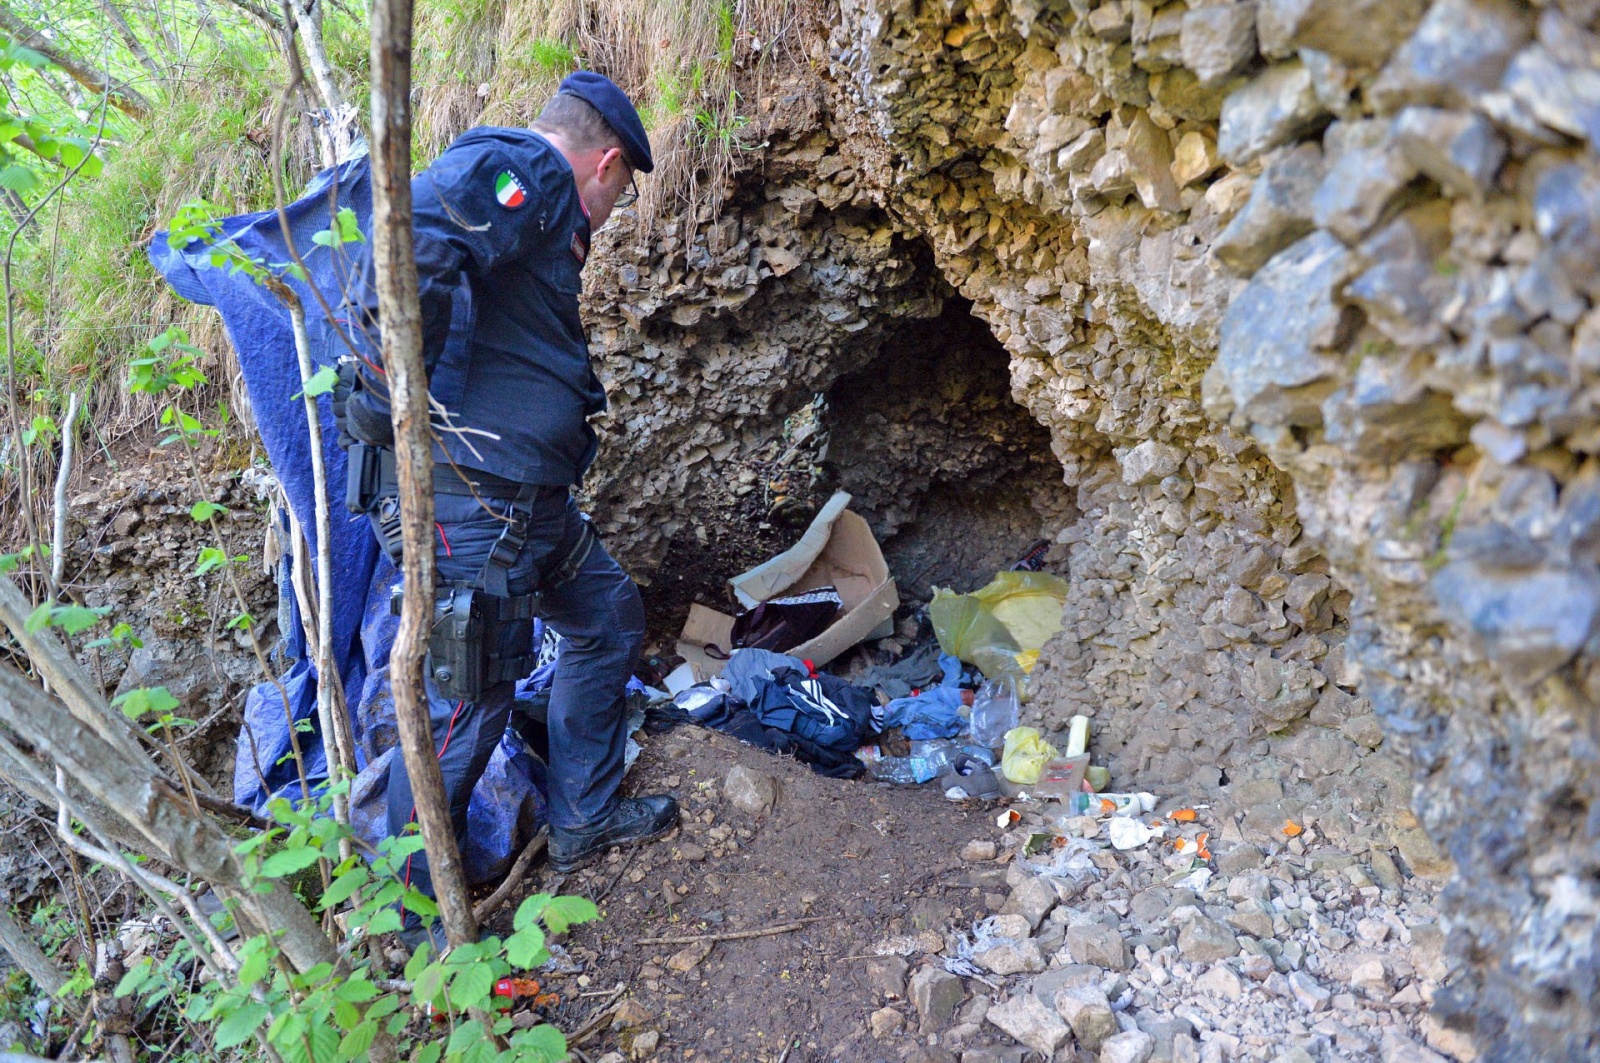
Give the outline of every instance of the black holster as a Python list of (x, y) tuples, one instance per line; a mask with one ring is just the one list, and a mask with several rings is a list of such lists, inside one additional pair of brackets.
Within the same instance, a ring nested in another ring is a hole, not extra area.
[[(488, 688), (500, 683), (516, 681), (529, 675), (537, 664), (537, 649), (533, 645), (533, 619), (537, 612), (539, 596), (535, 593), (506, 598), (492, 596), (468, 584), (447, 582), (438, 588), (426, 667), (439, 695), (450, 700), (477, 701)], [(391, 600), (392, 611), (399, 612), (401, 597), (398, 588)]]

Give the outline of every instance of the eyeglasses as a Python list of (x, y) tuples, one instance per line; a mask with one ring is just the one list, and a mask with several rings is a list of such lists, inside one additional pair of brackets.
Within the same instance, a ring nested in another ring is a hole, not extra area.
[(630, 173), (628, 185), (619, 195), (614, 204), (614, 208), (625, 208), (633, 205), (638, 200), (639, 196), (634, 176)]

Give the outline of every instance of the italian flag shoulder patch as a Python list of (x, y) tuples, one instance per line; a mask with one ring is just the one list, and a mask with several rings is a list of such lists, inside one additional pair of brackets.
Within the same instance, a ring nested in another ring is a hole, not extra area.
[(513, 172), (508, 170), (500, 172), (495, 181), (495, 191), (497, 200), (500, 205), (509, 209), (515, 209), (520, 207), (526, 202), (527, 192), (520, 180)]

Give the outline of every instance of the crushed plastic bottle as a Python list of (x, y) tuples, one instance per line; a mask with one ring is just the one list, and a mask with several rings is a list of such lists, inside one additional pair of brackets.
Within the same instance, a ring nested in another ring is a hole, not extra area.
[(986, 682), (975, 695), (971, 715), (971, 729), (974, 742), (990, 748), (998, 748), (1003, 745), (1006, 733), (1017, 726), (1020, 715), (1020, 704), (1017, 696), (1015, 680), (1008, 674)]

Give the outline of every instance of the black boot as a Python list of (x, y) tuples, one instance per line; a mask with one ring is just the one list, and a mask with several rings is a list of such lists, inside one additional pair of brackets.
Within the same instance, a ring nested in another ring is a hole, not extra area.
[(586, 828), (552, 828), (549, 840), (550, 866), (558, 872), (567, 873), (583, 866), (612, 846), (641, 843), (660, 837), (679, 823), (679, 805), (670, 795), (653, 795), (644, 797), (621, 799), (608, 817)]

